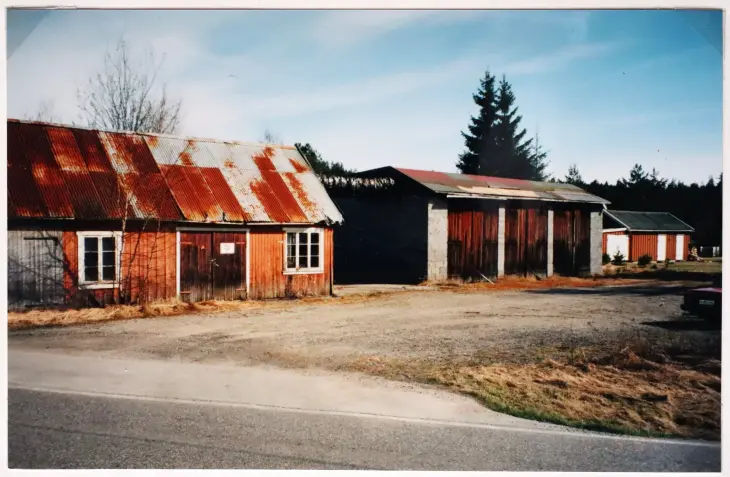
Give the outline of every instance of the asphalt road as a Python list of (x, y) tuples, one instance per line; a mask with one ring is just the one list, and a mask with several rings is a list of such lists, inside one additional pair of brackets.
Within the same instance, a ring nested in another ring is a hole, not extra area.
[(491, 412), (464, 396), (358, 376), (319, 372), (139, 359), (97, 354), (67, 354), (23, 350), (11, 345), (8, 355), (8, 464), (13, 468), (195, 468), (516, 471), (646, 471), (661, 472), (720, 471), (720, 447), (718, 443), (632, 438), (577, 431)]
[(284, 469), (329, 469), (542, 471), (719, 471), (719, 447), (669, 445), (648, 441), (612, 440), (472, 427), (453, 427), (346, 416), (321, 415), (197, 403), (182, 403), (88, 396), (9, 389), (9, 467), (14, 468), (223, 468)]

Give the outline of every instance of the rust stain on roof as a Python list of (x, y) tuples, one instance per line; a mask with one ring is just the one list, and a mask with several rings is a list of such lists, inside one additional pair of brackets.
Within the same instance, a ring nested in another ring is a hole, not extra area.
[(307, 213), (314, 213), (316, 210), (316, 205), (311, 202), (303, 187), (301, 182), (298, 179), (295, 173), (284, 173), (284, 176), (287, 178), (296, 198)]
[[(121, 218), (203, 222), (317, 223), (321, 221), (338, 224), (343, 219), (312, 171), (304, 166), (304, 160), (291, 157), (293, 148), (278, 146), (257, 146), (212, 140), (177, 138), (159, 135), (108, 132), (10, 119), (8, 123), (8, 216), (12, 218), (29, 217), (55, 217), (104, 220)], [(271, 160), (285, 148), (291, 164), (301, 177), (295, 177), (286, 161)], [(288, 170), (277, 170), (277, 163)]]
[(292, 166), (294, 167), (295, 171), (300, 173), (309, 171), (309, 169), (298, 161), (294, 159), (290, 158), (289, 160)]

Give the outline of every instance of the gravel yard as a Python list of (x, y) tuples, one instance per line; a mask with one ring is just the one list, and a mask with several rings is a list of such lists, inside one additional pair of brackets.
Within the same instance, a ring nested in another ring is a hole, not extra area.
[(293, 302), (266, 304), (243, 311), (112, 322), (104, 324), (9, 332), (9, 346), (52, 348), (78, 352), (94, 351), (121, 356), (140, 355), (196, 361), (222, 360), (248, 364), (264, 361), (294, 365), (328, 365), (363, 355), (436, 361), (477, 355), (505, 362), (520, 362), (546, 350), (558, 351), (580, 346), (598, 346), (640, 335), (656, 342), (679, 339), (700, 344), (717, 338), (719, 333), (704, 329), (702, 322), (678, 321), (681, 285), (663, 285), (461, 293), (457, 291), (404, 291), (342, 303), (330, 302), (303, 304)]

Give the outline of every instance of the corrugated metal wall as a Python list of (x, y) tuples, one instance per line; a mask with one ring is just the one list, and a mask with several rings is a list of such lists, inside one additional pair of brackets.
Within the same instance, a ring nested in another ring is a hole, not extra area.
[(333, 233), (332, 229), (326, 227), (324, 235), (324, 272), (319, 274), (285, 275), (283, 271), (284, 259), (284, 231), (279, 227), (251, 227), (249, 236), (250, 244), (250, 299), (281, 298), (300, 296), (317, 296), (330, 294), (332, 279)]
[(63, 267), (64, 259), (61, 244), (61, 233), (56, 231), (9, 230), (8, 235), (8, 308), (13, 309), (19, 309), (28, 306), (50, 306), (63, 304), (65, 296), (63, 284)]
[(498, 246), (499, 204), (480, 201), (469, 201), (465, 203), (454, 200), (449, 203), (448, 220), (448, 271), (449, 277), (472, 278), (479, 278), (483, 275), (489, 277), (497, 277)]
[(514, 204), (507, 207), (505, 211), (505, 275), (516, 275), (547, 274), (547, 225), (548, 207), (544, 204), (539, 206), (523, 205)]

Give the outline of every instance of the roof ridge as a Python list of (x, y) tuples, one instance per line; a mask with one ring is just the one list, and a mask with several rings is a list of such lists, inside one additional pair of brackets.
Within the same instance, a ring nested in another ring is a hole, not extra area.
[(244, 141), (208, 138), (196, 136), (184, 136), (172, 134), (160, 133), (109, 130), (68, 124), (11, 118), (7, 118), (7, 122), (45, 126), (56, 127), (68, 129), (73, 129), (103, 133), (132, 135), (158, 137), (167, 139), (188, 140), (217, 143), (233, 144), (245, 146), (260, 146), (286, 149), (297, 150), (294, 145), (278, 144), (271, 144), (252, 141)]

